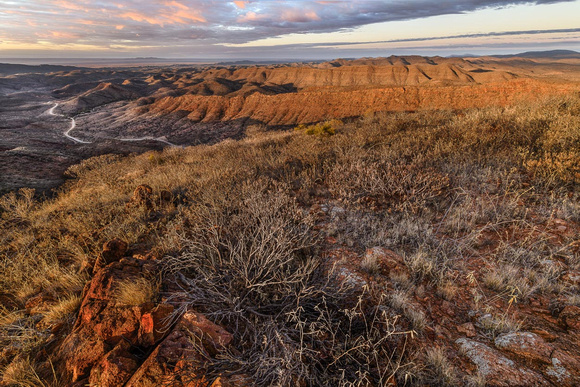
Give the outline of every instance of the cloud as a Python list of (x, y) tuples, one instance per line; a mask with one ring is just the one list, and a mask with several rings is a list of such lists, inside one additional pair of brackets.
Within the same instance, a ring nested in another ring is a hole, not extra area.
[(309, 10), (311, 11), (304, 11), (296, 9), (288, 9), (283, 12), (280, 16), (280, 20), (283, 22), (296, 23), (307, 23), (320, 20), (320, 18), (315, 11)]
[(463, 34), (440, 36), (413, 38), (398, 39), (375, 41), (353, 42), (341, 42), (304, 44), (304, 46), (315, 47), (353, 46), (360, 45), (392, 43), (415, 42), (424, 42), (438, 40), (458, 39), (467, 38), (499, 37), (529, 35), (552, 34), (562, 34), (580, 32), (580, 28), (570, 28), (568, 29), (531, 30), (519, 31), (507, 31), (483, 33)]
[(416, 19), (439, 15), (467, 13), (484, 8), (499, 8), (522, 4), (547, 4), (569, 2), (573, 0), (474, 0), (460, 1), (418, 0), (414, 1), (398, 0), (240, 0), (233, 1), (216, 0), (20, 0), (0, 2), (0, 22), (3, 38), (14, 42), (33, 43), (40, 40), (58, 45), (63, 41), (101, 47), (136, 46), (182, 47), (188, 45), (195, 47), (229, 44), (239, 44), (294, 33), (309, 33), (345, 31), (369, 24), (383, 22)]
[(238, 8), (245, 9), (246, 5), (251, 1), (237, 0), (239, 1), (233, 1), (233, 2)]

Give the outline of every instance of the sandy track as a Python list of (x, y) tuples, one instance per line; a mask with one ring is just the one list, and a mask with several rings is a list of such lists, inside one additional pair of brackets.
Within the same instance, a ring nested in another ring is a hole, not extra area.
[[(75, 118), (68, 118), (72, 121), (71, 122), (69, 129), (63, 133), (65, 137), (77, 143), (84, 144), (89, 144), (92, 142), (85, 141), (70, 135), (70, 132), (76, 128), (76, 122)], [(64, 115), (56, 113), (54, 111), (59, 105), (58, 103), (54, 103), (56, 104), (50, 109), (49, 109), (47, 113), (52, 116), (64, 117)]]
[[(134, 138), (113, 138), (116, 140), (126, 142), (152, 141), (160, 142), (168, 145), (172, 147), (181, 147), (162, 138), (158, 138), (150, 136), (144, 136), (146, 137)], [(71, 122), (69, 129), (63, 133), (65, 137), (77, 143), (84, 144), (91, 144), (92, 142), (82, 140), (78, 138), (71, 135), (70, 132), (76, 128), (76, 121), (74, 117), (70, 118)], [(59, 106), (59, 103), (55, 103), (55, 105), (46, 112), (51, 116), (66, 117), (62, 114), (55, 113), (55, 109)]]

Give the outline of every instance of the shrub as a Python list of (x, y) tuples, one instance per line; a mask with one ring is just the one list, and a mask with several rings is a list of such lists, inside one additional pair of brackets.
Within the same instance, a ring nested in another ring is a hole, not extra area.
[(299, 131), (304, 133), (307, 135), (313, 135), (321, 137), (333, 136), (336, 132), (336, 128), (343, 125), (342, 121), (334, 120), (330, 120), (332, 121), (327, 121), (320, 123), (312, 125), (306, 125), (302, 124), (296, 127), (294, 131)]
[(360, 380), (373, 384), (383, 384), (398, 368), (391, 360), (394, 348), (391, 338), (396, 332), (393, 319), (377, 308), (367, 306), (368, 290), (358, 295), (354, 289), (338, 281), (332, 270), (325, 268), (313, 247), (316, 240), (312, 235), (312, 218), (302, 214), (294, 200), (277, 187), (259, 182), (246, 184), (226, 201), (214, 203), (212, 207), (202, 205), (191, 213), (193, 228), (180, 238), (184, 249), (179, 254), (166, 259), (166, 271), (170, 274), (180, 273), (185, 292), (174, 296), (186, 301), (187, 306), (201, 311), (218, 323), (237, 327), (234, 333), (236, 353), (227, 352), (210, 361), (208, 374), (217, 376), (224, 370), (233, 368), (252, 377), (257, 385), (291, 385), (302, 380), (315, 385), (346, 385)]

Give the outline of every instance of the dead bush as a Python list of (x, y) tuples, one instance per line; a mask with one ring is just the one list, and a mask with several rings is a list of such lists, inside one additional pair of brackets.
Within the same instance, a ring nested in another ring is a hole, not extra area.
[(253, 377), (257, 385), (287, 385), (302, 381), (314, 385), (347, 385), (361, 379), (372, 384), (382, 384), (396, 373), (400, 358), (394, 357), (394, 337), (396, 333), (392, 318), (375, 307), (368, 308), (366, 291), (357, 296), (354, 289), (339, 282), (328, 268), (324, 268), (313, 247), (312, 220), (301, 213), (293, 199), (274, 186), (269, 189), (267, 183), (245, 185), (231, 201), (216, 203), (211, 207), (202, 206), (192, 213), (194, 227), (182, 237), (183, 250), (179, 255), (167, 258), (166, 272), (177, 277), (183, 291), (174, 297), (186, 300), (184, 307), (194, 307), (219, 323), (236, 328), (234, 332), (238, 353), (225, 353), (210, 361), (209, 375), (217, 375), (224, 370), (234, 369)]

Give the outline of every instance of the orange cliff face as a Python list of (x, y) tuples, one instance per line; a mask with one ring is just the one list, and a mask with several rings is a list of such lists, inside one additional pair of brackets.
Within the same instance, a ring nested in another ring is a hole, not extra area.
[[(580, 83), (566, 81), (560, 77), (540, 77), (528, 68), (518, 68), (500, 61), (480, 61), (476, 64), (459, 58), (437, 58), (405, 57), (348, 61), (337, 61), (313, 66), (265, 68), (259, 67), (236, 69), (214, 69), (195, 75), (197, 82), (186, 94), (174, 96), (161, 96), (148, 105), (138, 107), (139, 115), (170, 118), (174, 115), (187, 118), (191, 123), (208, 123), (250, 119), (271, 126), (294, 125), (301, 123), (309, 123), (334, 118), (352, 117), (380, 111), (410, 111), (428, 109), (459, 109), (488, 106), (502, 106), (525, 100), (532, 100), (546, 96), (566, 94), (580, 90)], [(237, 87), (228, 88), (228, 83)]]
[(187, 118), (193, 122), (209, 123), (216, 121), (231, 121), (241, 119), (251, 119), (271, 126), (288, 125), (315, 122), (332, 118), (341, 118), (358, 116), (373, 112), (388, 111), (408, 111), (438, 109), (459, 109), (489, 106), (503, 106), (524, 100), (532, 100), (543, 96), (566, 94), (580, 89), (576, 85), (548, 83), (527, 79), (513, 81), (485, 84), (472, 84), (453, 86), (425, 87), (415, 86), (345, 90), (321, 89), (304, 92), (269, 95), (257, 93), (246, 96), (208, 96), (188, 95), (177, 97), (166, 97), (152, 104), (147, 114), (160, 115), (188, 112)]

